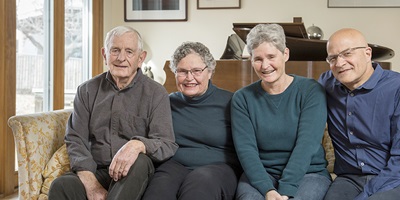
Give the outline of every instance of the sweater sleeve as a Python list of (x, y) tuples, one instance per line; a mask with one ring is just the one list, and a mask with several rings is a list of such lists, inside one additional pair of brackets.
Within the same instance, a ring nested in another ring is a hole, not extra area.
[(83, 86), (79, 86), (74, 100), (74, 110), (69, 119), (67, 124), (66, 131), (65, 142), (67, 144), (71, 168), (74, 171), (90, 171), (95, 173), (97, 166), (90, 151), (89, 136), (89, 121), (90, 115), (88, 103), (85, 90)]
[(303, 97), (300, 106), (300, 114), (297, 134), (297, 138), (295, 142), (295, 146), (291, 154), (287, 164), (283, 171), (281, 179), (279, 181), (279, 186), (278, 193), (293, 197), (297, 191), (299, 183), (306, 173), (310, 166), (313, 156), (321, 149), (321, 142), (326, 124), (327, 115), (327, 111), (325, 93), (322, 86), (312, 80), (312, 82), (308, 81), (304, 81), (303, 84), (299, 86), (299, 90), (301, 90)]
[(256, 188), (260, 193), (264, 195), (269, 191), (275, 189), (272, 182), (261, 161), (259, 155), (256, 138), (255, 132), (250, 119), (249, 112), (247, 104), (248, 103), (245, 98), (246, 94), (242, 90), (238, 90), (234, 95), (232, 99), (231, 108), (232, 131), (234, 144), (236, 149), (237, 154), (243, 169), (250, 182), (252, 186)]

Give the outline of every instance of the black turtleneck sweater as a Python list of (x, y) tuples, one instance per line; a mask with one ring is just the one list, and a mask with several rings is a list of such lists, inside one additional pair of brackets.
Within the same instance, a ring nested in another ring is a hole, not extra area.
[(231, 131), (230, 102), (233, 93), (216, 87), (210, 81), (206, 93), (200, 96), (191, 98), (184, 95), (180, 92), (171, 93), (170, 96), (173, 124), (176, 142), (180, 145), (173, 159), (187, 167), (193, 169), (200, 166), (217, 163), (226, 163), (236, 170), (241, 167), (236, 155), (233, 143)]

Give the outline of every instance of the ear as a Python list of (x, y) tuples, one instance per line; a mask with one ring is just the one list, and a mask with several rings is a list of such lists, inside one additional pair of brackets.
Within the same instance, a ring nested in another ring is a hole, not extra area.
[(284, 53), (284, 59), (286, 63), (289, 59), (290, 55), (290, 50), (287, 48), (286, 47), (284, 51), (283, 55)]
[(102, 47), (101, 50), (101, 52), (105, 65), (107, 65), (107, 58), (106, 51), (104, 47)]
[(372, 58), (372, 48), (368, 46), (365, 51), (365, 53), (369, 60), (370, 59)]
[(145, 60), (146, 56), (147, 56), (147, 52), (143, 50), (140, 54), (138, 60), (138, 66), (140, 69), (142, 65)]
[(212, 78), (213, 72), (212, 71), (208, 71), (208, 70), (207, 68), (208, 74), (208, 79), (211, 79)]

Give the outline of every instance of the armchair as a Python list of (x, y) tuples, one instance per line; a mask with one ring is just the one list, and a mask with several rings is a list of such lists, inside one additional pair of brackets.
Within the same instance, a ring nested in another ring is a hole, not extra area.
[(64, 143), (65, 127), (72, 110), (67, 109), (32, 114), (13, 116), (8, 120), (8, 124), (12, 130), (17, 150), (18, 168), (19, 199), (47, 199), (47, 193), (52, 180), (62, 174), (69, 170), (69, 162)]

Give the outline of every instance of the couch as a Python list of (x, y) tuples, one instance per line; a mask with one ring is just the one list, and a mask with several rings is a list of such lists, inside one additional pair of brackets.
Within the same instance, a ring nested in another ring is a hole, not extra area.
[[(19, 181), (19, 199), (46, 199), (51, 182), (57, 177), (70, 170), (66, 147), (64, 143), (65, 127), (69, 116), (72, 110), (59, 110), (25, 115), (14, 116), (9, 119), (8, 123), (12, 130), (14, 135), (17, 150)], [(334, 154), (331, 140), (326, 130), (325, 132), (322, 143), (326, 151), (326, 157), (329, 163), (327, 167), (333, 178), (336, 176), (333, 173)]]

